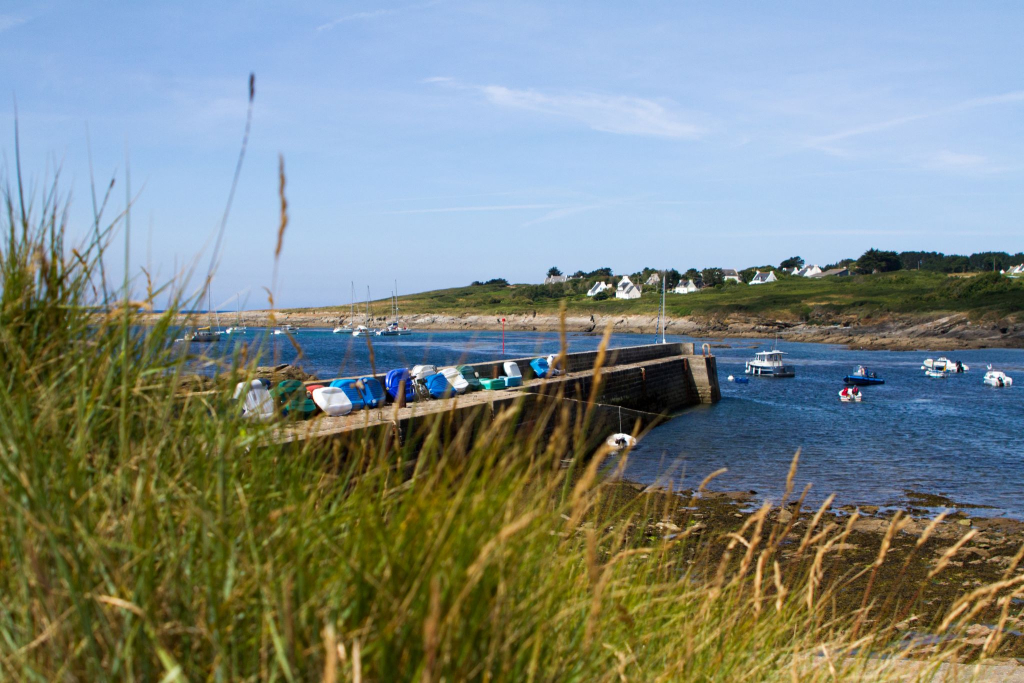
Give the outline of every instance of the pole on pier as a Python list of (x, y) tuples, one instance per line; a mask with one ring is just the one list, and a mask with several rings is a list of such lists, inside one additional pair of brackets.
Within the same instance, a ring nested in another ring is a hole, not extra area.
[(505, 352), (505, 325), (506, 319), (501, 317), (502, 329), (502, 354), (504, 358)]

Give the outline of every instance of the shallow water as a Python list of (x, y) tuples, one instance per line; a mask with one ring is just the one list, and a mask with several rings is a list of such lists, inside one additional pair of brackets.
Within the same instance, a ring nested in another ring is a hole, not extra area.
[[(838, 503), (906, 505), (906, 489), (945, 495), (960, 503), (992, 506), (971, 514), (1024, 516), (1024, 350), (1001, 349), (948, 352), (852, 351), (839, 346), (779, 342), (798, 374), (792, 379), (751, 378), (747, 385), (726, 382), (727, 375), (742, 375), (744, 361), (768, 346), (764, 340), (727, 340), (728, 348), (716, 348), (723, 401), (690, 409), (649, 433), (629, 459), (626, 477), (646, 483), (671, 479), (675, 488), (694, 488), (705, 475), (725, 466), (730, 470), (718, 478), (712, 488), (754, 490), (766, 498), (780, 497), (794, 452), (802, 449), (796, 490), (812, 482), (811, 501), (819, 501), (835, 491)], [(502, 357), (501, 332), (418, 332), (409, 337), (373, 338), (374, 364), (378, 371), (420, 363), (447, 364), (486, 361)], [(298, 364), (321, 377), (357, 375), (371, 370), (366, 339), (303, 329), (294, 337), (304, 351), (302, 359), (284, 336), (269, 337), (268, 359)], [(557, 333), (509, 332), (505, 336), (506, 357), (520, 357), (558, 352)], [(846, 405), (837, 400), (843, 377), (862, 363), (886, 380), (885, 386), (863, 388), (864, 402)], [(927, 378), (919, 368), (923, 359), (944, 356), (967, 363), (971, 371), (939, 380)], [(988, 362), (1011, 375), (1018, 385), (999, 389), (984, 386), (981, 380)], [(570, 351), (593, 350), (600, 344), (600, 337), (572, 333), (567, 339)], [(613, 335), (614, 347), (652, 343), (653, 335)], [(262, 331), (249, 330), (245, 338), (250, 342), (262, 336)], [(688, 338), (670, 336), (670, 341), (694, 341)], [(231, 347), (223, 342), (217, 346), (223, 351)]]

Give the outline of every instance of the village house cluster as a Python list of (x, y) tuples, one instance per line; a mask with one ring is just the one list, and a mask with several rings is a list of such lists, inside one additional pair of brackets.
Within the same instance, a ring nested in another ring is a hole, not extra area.
[[(653, 273), (642, 285), (634, 283), (629, 276), (623, 276), (616, 283), (601, 281), (596, 282), (587, 292), (587, 297), (593, 297), (602, 292), (614, 293), (614, 298), (623, 299), (640, 299), (643, 287), (658, 287), (662, 281), (659, 273)], [(851, 275), (849, 268), (835, 268), (826, 271), (816, 265), (809, 265), (784, 271), (794, 276), (813, 278), (836, 277), (845, 277)], [(700, 276), (690, 279), (682, 278), (676, 286), (668, 291), (675, 294), (687, 294), (700, 291), (706, 286)], [(758, 285), (774, 282), (778, 279), (775, 271), (771, 270), (762, 271), (757, 270), (751, 278), (747, 285)], [(743, 283), (742, 277), (736, 269), (721, 268), (723, 282)], [(545, 280), (545, 284), (555, 284), (565, 282), (573, 278), (562, 275), (549, 275)]]

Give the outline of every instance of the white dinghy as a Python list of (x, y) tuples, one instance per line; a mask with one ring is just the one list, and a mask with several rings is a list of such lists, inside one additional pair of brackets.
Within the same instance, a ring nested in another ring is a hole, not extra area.
[(338, 387), (329, 386), (314, 389), (312, 393), (312, 399), (317, 406), (327, 415), (331, 417), (343, 416), (349, 414), (353, 409), (353, 403), (342, 389)]
[(439, 371), (449, 382), (458, 394), (464, 394), (470, 387), (469, 383), (463, 375), (454, 367), (443, 367)]
[(275, 417), (274, 403), (266, 384), (261, 380), (257, 379), (249, 382), (237, 383), (233, 398), (241, 400), (243, 417), (259, 421), (269, 421)]

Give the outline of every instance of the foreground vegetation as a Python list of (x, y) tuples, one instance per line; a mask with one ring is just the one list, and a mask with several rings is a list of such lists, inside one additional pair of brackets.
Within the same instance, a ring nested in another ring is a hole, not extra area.
[[(785, 277), (776, 282), (761, 285), (728, 284), (685, 295), (666, 293), (666, 311), (671, 317), (698, 316), (750, 315), (811, 322), (830, 322), (839, 317), (850, 316), (862, 319), (876, 316), (962, 312), (977, 318), (1006, 316), (1024, 311), (1024, 281), (989, 272), (968, 276), (954, 276), (928, 271), (898, 271), (889, 273), (815, 279), (799, 277)], [(656, 315), (661, 303), (661, 292), (646, 286), (639, 300), (595, 299), (585, 294), (593, 283), (587, 279), (551, 285), (509, 285), (498, 283), (439, 290), (401, 297), (399, 303), (402, 314), (477, 314), (498, 315), (531, 312), (557, 312), (563, 301), (571, 315)]]
[[(513, 431), (513, 414), (453, 432), (441, 418), (399, 447), (385, 434), (366, 434), (344, 444), (285, 447), (266, 443), (272, 427), (245, 423), (228, 397), (180, 396), (174, 388), (188, 361), (166, 343), (176, 304), (142, 335), (134, 332), (135, 315), (155, 294), (130, 302), (128, 286), (109, 292), (100, 268), (110, 231), (97, 228), (89, 244), (64, 245), (63, 210), (54, 191), (33, 208), (6, 192), (0, 306), (0, 568), (0, 676), (17, 680), (516, 680), (880, 680), (888, 662), (865, 654), (913, 650), (938, 663), (963, 651), (956, 640), (928, 646), (896, 640), (881, 614), (891, 603), (873, 592), (874, 575), (886, 561), (886, 540), (874, 559), (825, 582), (823, 566), (841, 548), (848, 530), (814, 520), (803, 529), (769, 517), (767, 506), (727, 536), (710, 540), (677, 496), (622, 498), (600, 467), (607, 453), (582, 450), (586, 421), (549, 414), (551, 430)], [(953, 600), (945, 630), (954, 632), (984, 607), (1009, 605), (1020, 582), (1016, 578)], [(833, 598), (854, 580), (867, 580), (860, 609), (836, 614)], [(244, 379), (258, 360), (258, 348), (241, 351), (222, 372)], [(92, 307), (105, 299), (124, 303), (97, 317)], [(1001, 639), (994, 636), (981, 652), (998, 653)]]

